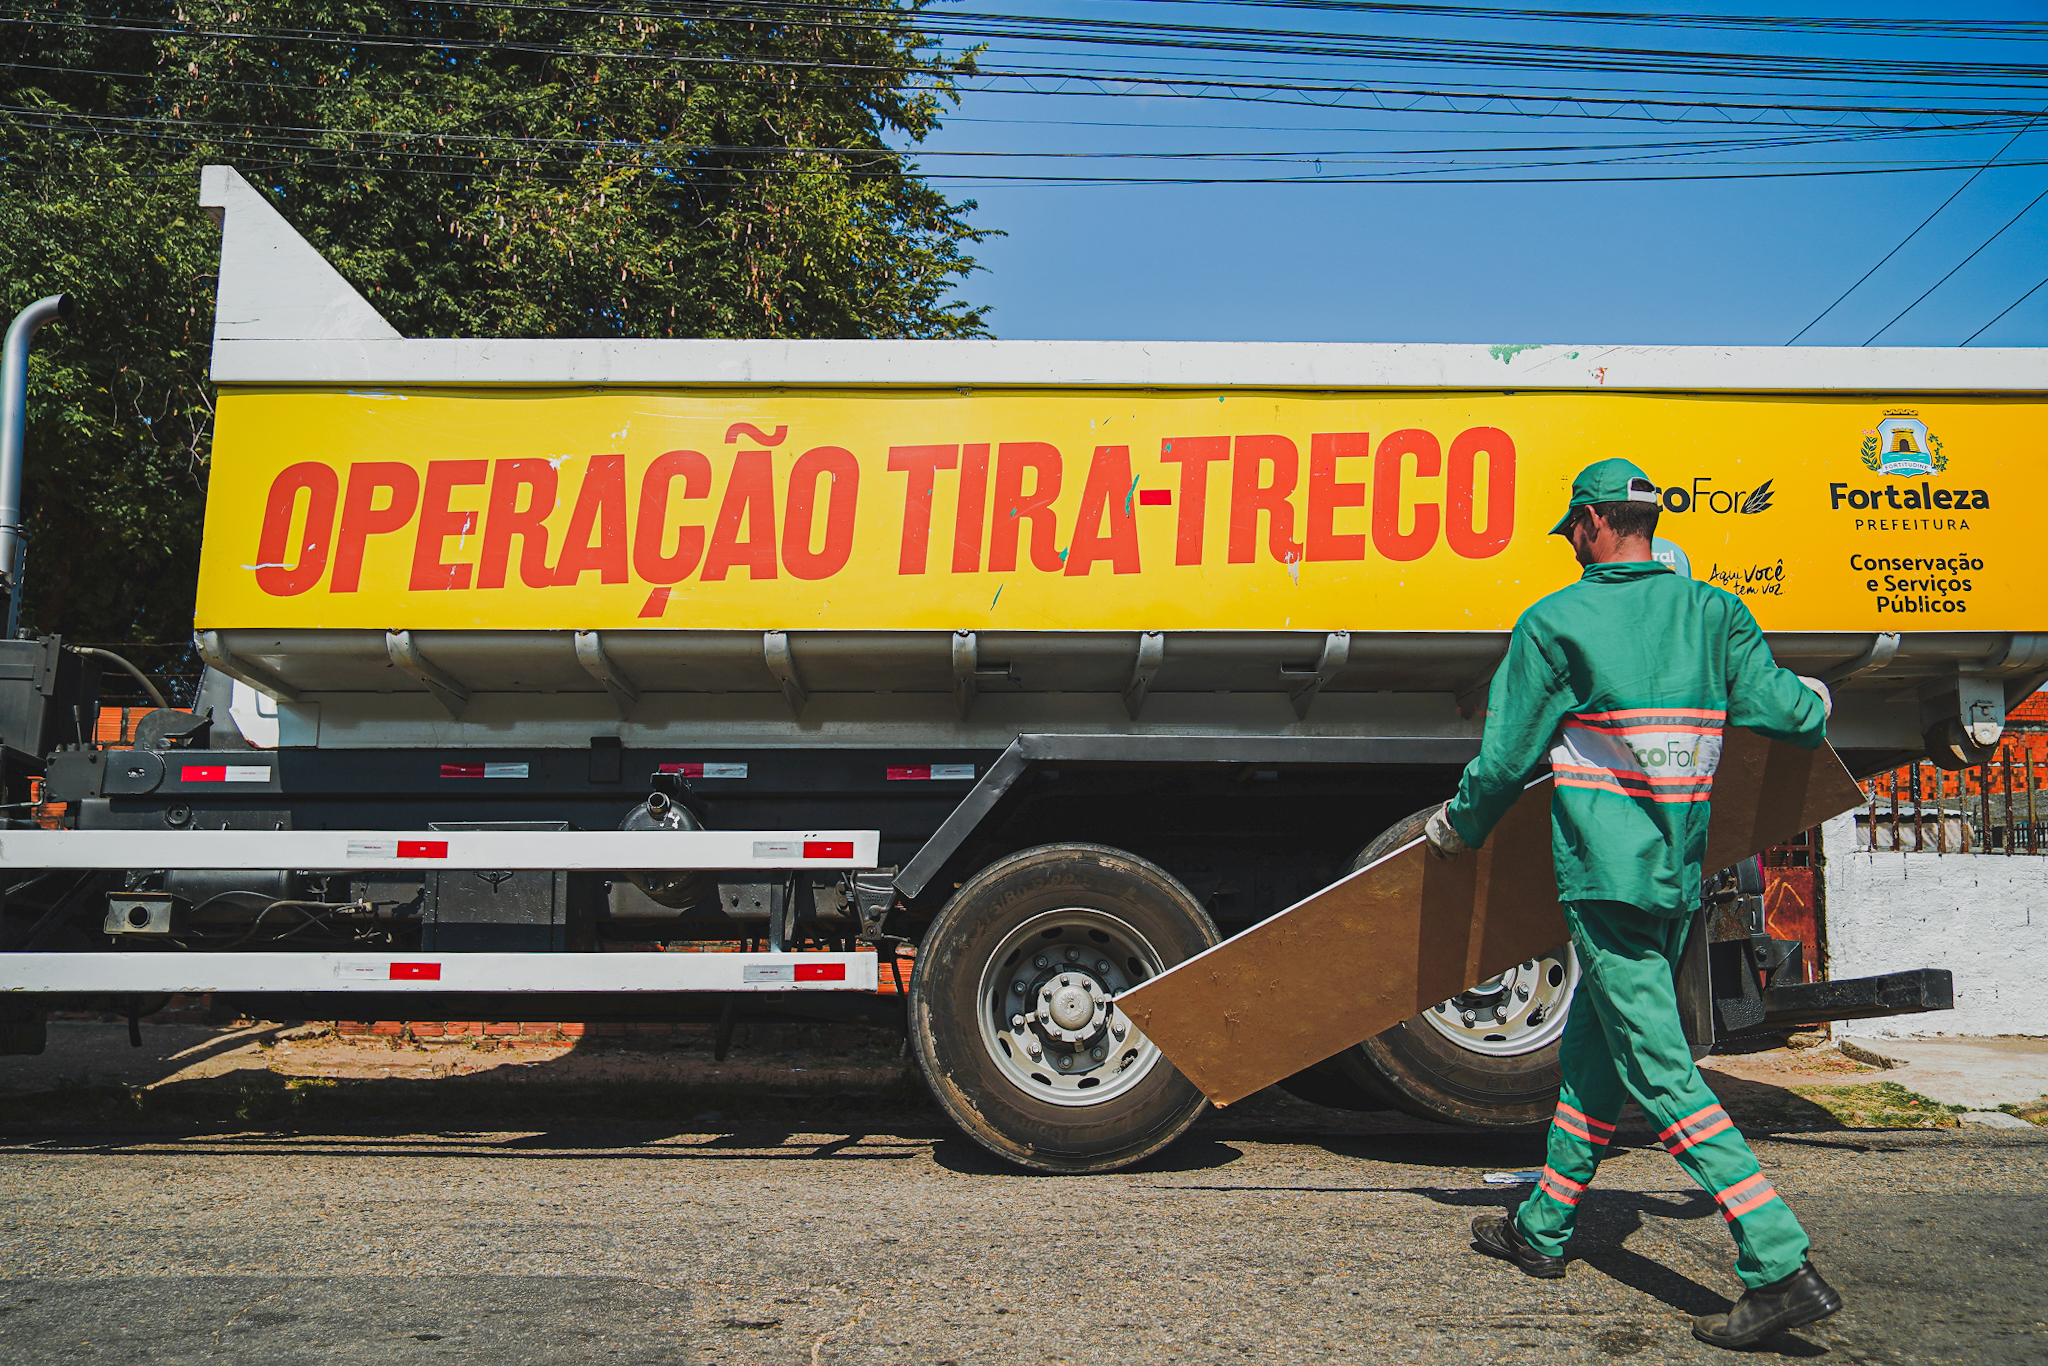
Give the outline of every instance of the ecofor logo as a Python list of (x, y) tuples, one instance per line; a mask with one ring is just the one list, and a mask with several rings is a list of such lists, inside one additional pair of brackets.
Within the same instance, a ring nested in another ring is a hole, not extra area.
[(1768, 478), (1754, 489), (1733, 491), (1707, 487), (1715, 482), (1711, 476), (1699, 476), (1694, 479), (1691, 486), (1673, 485), (1663, 490), (1662, 501), (1665, 511), (1681, 515), (1701, 505), (1717, 514), (1754, 514), (1766, 511), (1772, 506), (1772, 481)]

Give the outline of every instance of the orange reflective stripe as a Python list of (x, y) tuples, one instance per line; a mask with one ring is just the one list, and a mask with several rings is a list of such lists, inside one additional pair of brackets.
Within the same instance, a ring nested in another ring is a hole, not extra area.
[(1658, 1134), (1660, 1142), (1666, 1140), (1674, 1134), (1706, 1116), (1722, 1112), (1719, 1103), (1714, 1103), (1674, 1122)]
[(1667, 1150), (1675, 1155), (1701, 1142), (1733, 1127), (1732, 1119), (1723, 1115), (1704, 1128), (1667, 1142)]
[(1677, 792), (1645, 791), (1627, 788), (1607, 770), (1587, 770), (1600, 776), (1596, 778), (1567, 776), (1561, 771), (1554, 780), (1555, 786), (1594, 789), (1664, 804), (1682, 804), (1709, 801), (1712, 793), (1705, 789)]
[(1716, 1194), (1713, 1198), (1722, 1209), (1724, 1220), (1729, 1222), (1779, 1197), (1762, 1173), (1758, 1172)]
[(1575, 1182), (1556, 1172), (1552, 1167), (1545, 1166), (1538, 1184), (1539, 1190), (1566, 1205), (1575, 1206), (1586, 1188), (1583, 1183)]
[(1670, 1126), (1659, 1134), (1659, 1138), (1674, 1156), (1703, 1141), (1733, 1127), (1733, 1120), (1716, 1104), (1704, 1108)]
[(1589, 1117), (1560, 1101), (1553, 1123), (1565, 1131), (1596, 1145), (1605, 1146), (1609, 1141), (1615, 1126)]

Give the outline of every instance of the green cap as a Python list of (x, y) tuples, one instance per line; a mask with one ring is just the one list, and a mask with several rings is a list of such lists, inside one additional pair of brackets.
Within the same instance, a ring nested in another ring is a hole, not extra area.
[(1574, 510), (1587, 505), (1623, 502), (1640, 502), (1655, 505), (1661, 503), (1660, 491), (1639, 467), (1625, 459), (1612, 458), (1594, 463), (1582, 470), (1574, 481), (1566, 514), (1552, 530), (1551, 535), (1564, 535)]

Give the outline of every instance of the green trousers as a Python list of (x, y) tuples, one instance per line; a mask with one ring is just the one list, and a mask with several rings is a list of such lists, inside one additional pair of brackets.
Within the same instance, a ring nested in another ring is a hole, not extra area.
[(1763, 1173), (1747, 1144), (1700, 1076), (1681, 1030), (1673, 972), (1683, 949), (1690, 917), (1665, 918), (1616, 901), (1581, 901), (1564, 905), (1581, 972), (1561, 1047), (1563, 1082), (1540, 1182), (1517, 1212), (1518, 1227), (1529, 1245), (1548, 1255), (1561, 1255), (1573, 1229), (1577, 1204), (1592, 1181), (1625, 1103), (1631, 1097), (1659, 1131), (1658, 1138), (1692, 1178), (1712, 1195), (1736, 1242), (1738, 1274), (1746, 1287), (1762, 1286), (1794, 1273), (1804, 1261), (1810, 1240)]

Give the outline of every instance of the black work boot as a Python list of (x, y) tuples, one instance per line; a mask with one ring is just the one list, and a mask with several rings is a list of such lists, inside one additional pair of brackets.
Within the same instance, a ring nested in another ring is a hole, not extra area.
[(1834, 1314), (1843, 1306), (1841, 1296), (1807, 1263), (1793, 1274), (1775, 1282), (1747, 1290), (1728, 1313), (1702, 1316), (1694, 1319), (1693, 1334), (1698, 1340), (1723, 1348), (1745, 1348), (1779, 1332), (1809, 1324)]
[(1488, 1213), (1477, 1216), (1472, 1222), (1471, 1231), (1474, 1244), (1483, 1253), (1511, 1262), (1529, 1276), (1544, 1279), (1559, 1279), (1565, 1276), (1565, 1259), (1540, 1253), (1526, 1243), (1516, 1227), (1512, 1216), (1502, 1213)]

